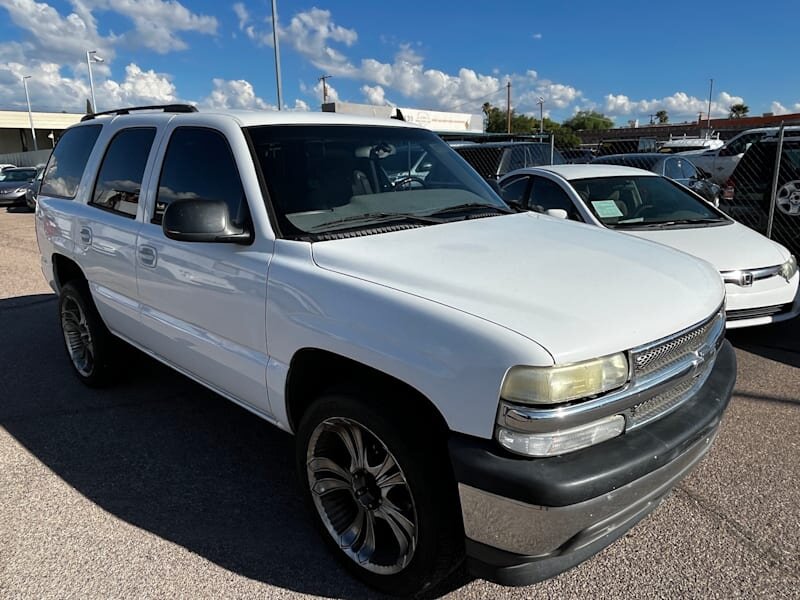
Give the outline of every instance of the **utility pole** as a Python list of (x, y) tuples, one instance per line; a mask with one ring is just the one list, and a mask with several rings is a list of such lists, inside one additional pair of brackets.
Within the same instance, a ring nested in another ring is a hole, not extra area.
[(710, 78), (710, 83), (708, 103), (707, 127), (707, 136), (710, 137), (711, 135), (711, 108), (713, 88), (713, 82), (714, 82), (713, 78)]
[(326, 81), (333, 76), (331, 75), (323, 75), (317, 79), (322, 82), (323, 100), (323, 104), (327, 103), (328, 94)]
[(38, 147), (36, 138), (36, 134), (33, 122), (31, 106), (27, 82), (32, 76), (29, 75), (22, 78), (23, 83), (25, 92), (27, 105), (32, 138), (33, 143), (34, 151), (38, 150)]
[(539, 130), (540, 136), (543, 135), (543, 106), (545, 101), (543, 96), (539, 96), (538, 99), (537, 104), (539, 105), (540, 111), (540, 125)]
[(273, 32), (274, 52), (276, 71), (277, 92), (278, 110), (282, 110), (283, 101), (282, 100), (282, 87), (281, 82), (280, 59), (277, 25), (277, 17), (276, 0), (272, 0), (271, 4), (272, 6), (272, 20)]
[(507, 83), (507, 133), (511, 134), (511, 82), (510, 79)]

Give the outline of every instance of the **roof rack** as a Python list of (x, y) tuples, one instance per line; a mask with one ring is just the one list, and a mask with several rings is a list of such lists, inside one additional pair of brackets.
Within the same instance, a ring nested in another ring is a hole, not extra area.
[(81, 122), (93, 119), (98, 116), (107, 115), (126, 115), (133, 111), (158, 110), (171, 113), (189, 113), (198, 112), (196, 106), (188, 104), (168, 104), (164, 105), (153, 105), (123, 108), (100, 112), (87, 114), (81, 118)]

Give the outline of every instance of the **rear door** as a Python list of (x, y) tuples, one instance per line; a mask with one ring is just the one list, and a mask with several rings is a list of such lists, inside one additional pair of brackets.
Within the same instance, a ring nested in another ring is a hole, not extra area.
[(225, 134), (217, 129), (201, 126), (173, 126), (168, 131), (169, 137), (150, 187), (153, 197), (136, 243), (139, 294), (142, 305), (142, 325), (147, 347), (171, 364), (230, 398), (245, 403), (263, 413), (269, 413), (266, 390), (266, 280), (273, 243), (263, 232), (256, 231), (251, 245), (175, 241), (165, 237), (161, 225), (164, 210), (174, 199), (189, 198), (225, 201), (234, 222), (254, 227), (250, 214), (262, 198), (250, 188), (249, 198), (242, 181), (243, 173), (255, 182), (255, 172), (241, 129), (235, 128)]
[(153, 164), (152, 150), (157, 134), (157, 127), (128, 127), (114, 130), (107, 126), (109, 137), (86, 204), (77, 206), (75, 259), (81, 266), (88, 281), (95, 303), (107, 326), (114, 332), (134, 341), (138, 341), (139, 327), (139, 309), (136, 276), (136, 239), (141, 223), (136, 219), (141, 207), (139, 202), (142, 184)]

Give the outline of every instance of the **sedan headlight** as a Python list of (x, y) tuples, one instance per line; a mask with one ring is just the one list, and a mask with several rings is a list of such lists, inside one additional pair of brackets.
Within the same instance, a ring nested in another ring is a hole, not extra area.
[(543, 367), (515, 366), (508, 371), (501, 389), (501, 396), (508, 401), (530, 404), (555, 404), (597, 395), (624, 385), (628, 379), (628, 362), (623, 352), (608, 356), (563, 366)]
[(798, 271), (798, 265), (796, 257), (791, 254), (789, 258), (781, 267), (780, 275), (788, 282)]
[(16, 189), (14, 193), (21, 194), (25, 193), (28, 188), (26, 187), (28, 186), (24, 186)]

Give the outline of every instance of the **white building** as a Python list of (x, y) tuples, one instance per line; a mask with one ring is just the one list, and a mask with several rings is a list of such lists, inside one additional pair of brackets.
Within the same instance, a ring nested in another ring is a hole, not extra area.
[[(28, 111), (0, 111), (0, 154), (4, 154), (30, 151), (35, 148), (32, 142), (31, 126)], [(65, 113), (32, 112), (33, 126), (36, 132), (36, 142), (40, 150), (51, 149), (63, 130), (75, 123), (79, 122), (83, 114)]]

